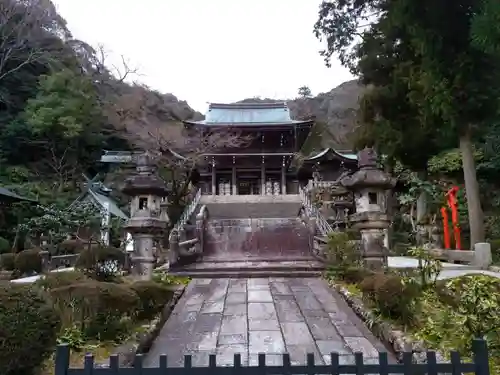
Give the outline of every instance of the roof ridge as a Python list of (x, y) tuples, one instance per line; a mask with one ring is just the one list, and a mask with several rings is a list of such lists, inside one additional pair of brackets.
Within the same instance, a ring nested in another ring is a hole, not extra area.
[(209, 111), (212, 109), (273, 109), (277, 108), (288, 109), (287, 103), (283, 101), (284, 102), (270, 102), (248, 103), (228, 103), (230, 104), (223, 103), (209, 103)]

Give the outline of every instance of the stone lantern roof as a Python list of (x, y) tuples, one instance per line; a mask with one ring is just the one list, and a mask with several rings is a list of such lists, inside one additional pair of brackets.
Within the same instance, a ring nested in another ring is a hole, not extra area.
[(122, 192), (130, 196), (153, 194), (162, 197), (166, 197), (169, 191), (165, 182), (157, 173), (157, 168), (151, 155), (147, 152), (137, 156), (136, 165), (136, 173), (126, 179)]
[(377, 166), (377, 153), (371, 148), (365, 148), (358, 153), (358, 164), (359, 170), (350, 175), (343, 177), (340, 181), (341, 185), (351, 190), (359, 190), (369, 188), (380, 190), (391, 190), (396, 184), (397, 180)]

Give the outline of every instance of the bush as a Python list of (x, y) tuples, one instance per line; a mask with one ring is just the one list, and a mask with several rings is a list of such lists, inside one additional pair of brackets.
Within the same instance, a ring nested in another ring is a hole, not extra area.
[(58, 246), (57, 253), (59, 255), (76, 254), (81, 252), (84, 248), (84, 244), (81, 240), (73, 239), (68, 239), (70, 240), (65, 240), (61, 242)]
[(0, 237), (0, 254), (2, 254), (7, 253), (11, 251), (11, 247), (9, 241), (6, 239), (2, 237)]
[(14, 263), (16, 270), (22, 275), (26, 274), (30, 275), (34, 273), (42, 273), (42, 257), (40, 253), (40, 249), (35, 249), (22, 250), (16, 255)]
[(3, 375), (25, 375), (34, 373), (47, 358), (51, 355), (55, 348), (57, 334), (59, 330), (59, 320), (56, 312), (34, 288), (28, 286), (9, 283), (1, 283), (0, 288), (0, 328), (1, 334), (0, 367)]
[(332, 232), (328, 235), (326, 256), (329, 263), (341, 268), (355, 267), (360, 264), (361, 258), (356, 245), (354, 241), (350, 239), (350, 235), (345, 232)]
[(53, 272), (46, 275), (42, 278), (36, 281), (36, 285), (40, 286), (43, 290), (50, 290), (78, 283), (84, 282), (90, 280), (87, 276), (80, 272), (76, 271), (72, 271), (70, 272)]
[(170, 300), (173, 294), (173, 290), (167, 286), (151, 281), (136, 281), (130, 287), (138, 294), (140, 305), (136, 315), (137, 319), (142, 320), (152, 319), (155, 315), (159, 313), (162, 309)]
[(15, 262), (16, 254), (14, 253), (3, 253), (5, 254), (0, 254), (0, 265), (3, 270), (12, 271), (15, 269)]
[(76, 327), (90, 337), (109, 338), (115, 338), (117, 333), (123, 326), (122, 324), (123, 318), (132, 316), (139, 305), (139, 299), (136, 293), (131, 289), (125, 285), (113, 283), (92, 280), (88, 281), (72, 284), (53, 289), (49, 292), (53, 298), (56, 307), (60, 315), (65, 328), (72, 327)]
[(349, 284), (357, 284), (361, 282), (372, 275), (373, 275), (373, 272), (367, 269), (363, 268), (359, 268), (351, 267), (352, 268), (347, 268), (343, 271), (341, 276), (343, 281)]
[(418, 307), (418, 299), (421, 289), (417, 283), (407, 280), (405, 280), (398, 275), (394, 274), (388, 274), (378, 273), (370, 276), (361, 282), (360, 287), (363, 294), (369, 301), (373, 303), (380, 313), (384, 316), (391, 319), (396, 320), (406, 325), (414, 323)]
[(76, 263), (76, 267), (84, 272), (88, 276), (96, 280), (103, 281), (110, 281), (114, 279), (118, 272), (122, 270), (124, 265), (126, 256), (125, 252), (118, 248), (110, 247), (97, 246), (95, 247), (88, 247), (81, 251)]

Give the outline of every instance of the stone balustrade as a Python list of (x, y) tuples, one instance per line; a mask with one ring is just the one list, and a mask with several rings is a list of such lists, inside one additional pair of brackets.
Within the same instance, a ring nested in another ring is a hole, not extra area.
[(452, 263), (467, 264), (480, 269), (488, 269), (492, 262), (491, 244), (487, 243), (476, 243), (473, 250), (459, 250), (437, 249), (428, 249), (429, 253), (436, 259)]

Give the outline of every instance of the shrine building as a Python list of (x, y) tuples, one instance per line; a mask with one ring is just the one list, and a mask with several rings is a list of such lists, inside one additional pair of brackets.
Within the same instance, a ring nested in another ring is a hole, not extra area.
[[(198, 121), (183, 121), (188, 130), (194, 128), (201, 132), (234, 131), (251, 140), (243, 148), (231, 148), (204, 155), (205, 162), (198, 166), (198, 180), (196, 184), (201, 188), (202, 194), (223, 195), (268, 195), (297, 194), (300, 182), (306, 183), (316, 172), (329, 179), (339, 175), (343, 169), (356, 169), (356, 156), (351, 154), (342, 154), (332, 149), (326, 149), (308, 157), (299, 157), (301, 149), (309, 135), (315, 120), (293, 120), (286, 102), (260, 103), (210, 104), (204, 120)], [(174, 152), (177, 157), (183, 156)]]

